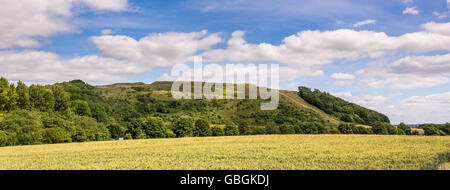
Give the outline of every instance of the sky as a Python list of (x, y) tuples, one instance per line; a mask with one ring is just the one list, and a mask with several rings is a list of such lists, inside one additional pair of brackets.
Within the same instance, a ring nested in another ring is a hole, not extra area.
[(169, 80), (171, 68), (176, 64), (191, 63), (194, 56), (202, 56), (204, 64), (213, 63), (280, 64), (280, 89), (296, 90), (298, 86), (306, 86), (328, 92), (347, 100), (386, 114), (394, 125), (400, 122), (411, 123), (441, 123), (450, 122), (450, 0), (384, 0), (380, 1), (358, 0), (281, 0), (277, 1), (261, 0), (181, 0), (177, 1), (167, 0), (63, 0), (59, 1), (45, 0), (3, 0), (0, 9), (0, 75), (14, 82), (21, 80), (29, 84), (33, 83), (44, 84), (80, 79), (94, 85), (109, 84), (119, 82), (142, 82), (149, 83), (159, 80)]

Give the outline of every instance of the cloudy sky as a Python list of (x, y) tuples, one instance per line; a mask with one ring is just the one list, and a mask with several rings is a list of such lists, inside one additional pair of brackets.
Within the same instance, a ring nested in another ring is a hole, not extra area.
[(183, 0), (177, 1), (163, 0), (159, 1), (115, 0), (63, 0), (59, 1), (45, 0), (3, 0), (0, 9), (0, 75), (14, 81), (22, 80), (28, 83), (50, 83), (78, 79), (94, 84), (107, 84), (117, 82), (131, 82), (142, 81), (148, 83), (166, 78), (172, 66), (181, 63), (191, 63), (193, 56), (201, 55), (205, 63), (280, 63), (281, 89), (295, 90), (298, 85), (308, 86), (329, 92), (345, 99), (387, 114), (392, 122), (421, 123), (428, 122), (439, 123), (450, 122), (450, 0), (391, 0), (379, 1), (357, 0), (283, 0), (279, 1), (259, 0)]

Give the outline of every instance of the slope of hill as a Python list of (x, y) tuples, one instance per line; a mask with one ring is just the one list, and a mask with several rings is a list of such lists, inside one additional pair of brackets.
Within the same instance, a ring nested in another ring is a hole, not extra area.
[[(244, 121), (251, 126), (264, 126), (272, 124), (274, 125), (286, 123), (297, 125), (303, 122), (317, 122), (329, 127), (335, 127), (341, 122), (334, 117), (309, 104), (299, 97), (297, 92), (280, 90), (280, 100), (278, 109), (271, 111), (260, 111), (260, 103), (268, 101), (260, 99), (252, 100), (246, 99), (242, 100), (236, 99), (228, 100), (208, 100), (204, 99), (200, 100), (188, 99), (175, 100), (171, 95), (171, 91), (172, 82), (155, 82), (151, 84), (136, 83), (128, 84), (117, 84), (102, 86), (96, 86), (95, 91), (103, 97), (115, 108), (119, 108), (123, 106), (116, 106), (113, 104), (128, 104), (136, 108), (137, 113), (149, 115), (156, 115), (169, 121), (177, 116), (186, 115), (206, 119), (213, 124), (224, 124), (225, 121), (230, 120), (236, 123)], [(117, 112), (120, 110), (113, 110), (112, 113)], [(245, 89), (248, 90), (248, 84)]]
[[(395, 128), (386, 123), (381, 123), (372, 130), (368, 131), (359, 125), (357, 120), (351, 125), (341, 126), (344, 122), (336, 117), (343, 113), (329, 113), (321, 107), (317, 107), (302, 99), (296, 91), (279, 90), (279, 107), (274, 110), (261, 110), (261, 103), (271, 101), (259, 98), (253, 99), (173, 99), (171, 92), (172, 82), (155, 82), (151, 84), (137, 83), (122, 83), (100, 86), (92, 86), (79, 80), (48, 85), (34, 85), (28, 86), (21, 82), (12, 85), (4, 78), (0, 78), (0, 146), (49, 143), (77, 142), (107, 140), (113, 138), (125, 137), (129, 139), (196, 136), (209, 136), (263, 134), (289, 134), (298, 133), (315, 134), (338, 133), (351, 134), (355, 133), (362, 134), (378, 133), (383, 134), (399, 134)], [(244, 89), (247, 93), (249, 88), (257, 87), (246, 84)], [(369, 113), (379, 116), (384, 119), (384, 115), (371, 111)], [(350, 104), (341, 100), (342, 105)], [(238, 93), (238, 88), (234, 88), (234, 92)], [(359, 110), (364, 109), (358, 105)]]

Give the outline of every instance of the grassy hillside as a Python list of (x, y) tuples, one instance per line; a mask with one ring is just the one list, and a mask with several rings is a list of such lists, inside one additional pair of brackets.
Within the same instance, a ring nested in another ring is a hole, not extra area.
[[(315, 91), (306, 102), (296, 91), (279, 90), (279, 107), (274, 110), (261, 110), (261, 103), (271, 101), (260, 98), (249, 100), (249, 88), (257, 87), (249, 85), (244, 85), (246, 99), (173, 99), (171, 92), (172, 82), (155, 82), (151, 84), (137, 83), (123, 83), (101, 86), (92, 86), (79, 80), (42, 86), (38, 85), (28, 86), (19, 81), (17, 85), (9, 83), (5, 78), (0, 78), (1, 97), (0, 108), (0, 146), (41, 144), (47, 143), (79, 142), (108, 140), (112, 138), (139, 139), (152, 138), (206, 136), (223, 136), (269, 134), (400, 134), (412, 134), (409, 128), (401, 127), (397, 128), (382, 121), (388, 121), (384, 115), (344, 101), (328, 94)], [(450, 133), (449, 126), (437, 129), (430, 125), (427, 135), (446, 135)], [(349, 116), (356, 119), (349, 124), (341, 121), (343, 116)], [(238, 94), (237, 83), (233, 93)], [(225, 89), (224, 94), (227, 94), (230, 89)], [(362, 124), (371, 124), (371, 128)], [(314, 105), (308, 102), (313, 99)]]
[(160, 169), (242, 169), (246, 170), (277, 169), (295, 170), (300, 169), (312, 170), (321, 169), (367, 169), (371, 170), (380, 169), (410, 169), (414, 170), (423, 169), (437, 169), (441, 164), (441, 169), (445, 169), (443, 164), (450, 155), (450, 137), (406, 136), (360, 135), (260, 135), (256, 136), (216, 137), (167, 139), (133, 140), (61, 144), (6, 147), (0, 147), (0, 169), (109, 169), (131, 169), (135, 170)]
[[(213, 124), (223, 124), (223, 120), (230, 120), (238, 123), (244, 120), (253, 126), (266, 125), (271, 123), (280, 124), (287, 121), (293, 124), (299, 124), (299, 122), (318, 122), (330, 127), (336, 127), (341, 121), (304, 101), (295, 91), (280, 91), (280, 104), (277, 110), (271, 111), (260, 111), (260, 103), (266, 101), (261, 99), (255, 100), (205, 100), (176, 100), (172, 98), (170, 90), (173, 82), (155, 82), (151, 84), (138, 83), (122, 84), (117, 84), (102, 86), (96, 86), (95, 91), (111, 103), (117, 100), (125, 100), (132, 105), (137, 107), (137, 112), (161, 116), (169, 120), (176, 115), (188, 115), (207, 119)], [(283, 114), (285, 117), (278, 117)]]

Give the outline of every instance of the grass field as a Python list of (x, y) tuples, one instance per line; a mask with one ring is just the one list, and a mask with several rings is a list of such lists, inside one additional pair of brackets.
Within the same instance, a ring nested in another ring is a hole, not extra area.
[(159, 139), (79, 143), (27, 146), (0, 147), (0, 169), (140, 169), (231, 169), (285, 169), (289, 170), (308, 169), (433, 169), (442, 168), (444, 164), (450, 156), (450, 137), (400, 136), (351, 135), (272, 135), (266, 136), (211, 137), (203, 138)]

